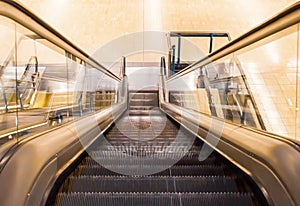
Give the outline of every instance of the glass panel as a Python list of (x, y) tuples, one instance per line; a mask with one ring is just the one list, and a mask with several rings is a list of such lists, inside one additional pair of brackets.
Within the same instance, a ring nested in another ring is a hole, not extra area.
[(297, 60), (297, 44), (298, 26), (293, 26), (260, 42), (258, 42), (252, 46), (243, 50), (239, 51), (238, 56), (243, 67), (251, 89), (257, 103), (259, 111), (260, 111), (267, 130), (291, 138), (296, 138), (296, 124), (295, 120), (296, 116), (296, 100)]
[(299, 120), (299, 89), (299, 73), (298, 62), (300, 58), (298, 57), (299, 25), (295, 25), (240, 50), (234, 53), (196, 69), (195, 71), (185, 75), (168, 83), (169, 95), (169, 101), (180, 106), (224, 119), (231, 122), (269, 131), (286, 137), (296, 141), (300, 141), (299, 132), (300, 127)]
[[(296, 135), (295, 137), (296, 141), (300, 142), (300, 71), (299, 67), (300, 53), (298, 52), (297, 63), (296, 75), (295, 78), (297, 90), (296, 97), (296, 119), (295, 123), (296, 127)], [(300, 28), (298, 23), (298, 39), (297, 52), (300, 48), (300, 34), (299, 36), (300, 30), (299, 32)]]
[(92, 70), (91, 72), (93, 75), (93, 81), (90, 81), (90, 86), (93, 90), (94, 93), (95, 91), (95, 104), (94, 106), (96, 111), (101, 110), (114, 104), (117, 103), (117, 89), (118, 89), (117, 85), (118, 85), (116, 81), (103, 74), (98, 72), (98, 70)]
[(15, 62), (16, 64), (16, 56), (15, 54), (17, 42), (15, 31), (15, 24), (8, 19), (4, 17), (0, 17), (0, 39), (1, 43), (0, 52), (0, 59), (1, 63), (0, 68), (0, 146), (10, 140), (17, 140), (17, 136), (13, 132), (17, 131), (17, 117), (15, 112), (17, 108), (16, 97), (16, 78), (17, 74), (16, 72), (17, 68)]
[(176, 79), (168, 84), (170, 97), (170, 103), (171, 103), (209, 115), (215, 116), (226, 120), (232, 122), (262, 129), (254, 102), (248, 90), (240, 71), (239, 65), (233, 55), (231, 55), (200, 68), (178, 79)]
[(171, 82), (167, 85), (169, 92), (169, 102), (173, 104), (197, 111), (203, 113), (207, 114), (211, 114), (209, 107), (209, 103), (207, 94), (205, 89), (199, 88), (197, 86), (197, 79), (198, 75), (197, 72), (192, 72), (180, 78), (175, 80)]
[(260, 117), (258, 112), (256, 108), (256, 104), (251, 92), (249, 89), (243, 70), (239, 61), (234, 55), (230, 55), (204, 67), (205, 72), (208, 77), (210, 88), (209, 88), (212, 98), (211, 104), (213, 104), (212, 108), (215, 116), (222, 118), (235, 123), (242, 124), (261, 129), (264, 127), (260, 121)]
[(95, 107), (99, 105), (97, 105), (96, 96), (96, 86), (94, 85), (95, 83), (93, 80), (93, 73), (96, 73), (96, 69), (91, 67), (92, 66), (88, 65), (85, 67), (84, 84), (84, 88), (85, 94), (84, 92), (85, 99), (81, 100), (84, 102), (85, 102), (85, 106), (87, 111), (94, 112), (98, 110), (99, 109)]
[(170, 39), (168, 42), (170, 49), (170, 72), (169, 72), (171, 76), (193, 63), (200, 60), (206, 56), (210, 53), (216, 50), (226, 43), (228, 42), (228, 37), (224, 34), (218, 33), (212, 34), (204, 32), (202, 33), (190, 32), (180, 34), (183, 36), (175, 34), (170, 34)]
[(48, 119), (55, 120), (61, 115), (60, 121), (68, 119), (61, 116), (69, 117), (66, 109), (67, 103), (67, 99), (65, 94), (67, 90), (67, 79), (66, 58), (63, 51), (46, 40), (31, 32), (21, 26), (18, 26), (18, 32), (22, 39), (18, 47), (18, 85), (19, 111), (18, 113), (19, 131), (27, 130), (25, 134), (29, 133), (29, 128), (40, 126), (40, 124), (47, 124)]
[[(120, 71), (121, 72), (122, 63), (121, 60), (122, 62), (121, 58), (117, 60), (116, 60), (114, 64), (112, 64), (109, 68), (110, 71), (118, 77), (122, 78)], [(128, 61), (128, 57), (126, 57), (126, 61)]]
[[(69, 67), (68, 72), (69, 70), (69, 92), (72, 93), (71, 106), (72, 104), (72, 117), (75, 118), (81, 116), (85, 113), (89, 111), (90, 111), (90, 105), (86, 105), (86, 82), (85, 80), (87, 68), (83, 62), (81, 63), (73, 61), (71, 68)], [(74, 74), (70, 75), (70, 71), (71, 69)], [(78, 58), (77, 61), (81, 61)]]
[(39, 37), (36, 41), (36, 46), (37, 54), (39, 65), (39, 71), (40, 81), (33, 106), (33, 108), (38, 109), (38, 111), (41, 111), (41, 116), (44, 114), (46, 120), (50, 120), (50, 124), (54, 125), (57, 123), (62, 123), (68, 121), (67, 95), (66, 97), (67, 89), (67, 69), (65, 53), (63, 50), (55, 46), (46, 40)]
[(31, 32), (18, 25), (17, 26), (17, 35), (19, 42), (17, 49), (17, 88), (16, 95), (18, 111), (17, 113), (18, 117), (18, 130), (22, 130), (24, 127), (28, 127), (33, 125), (37, 122), (41, 122), (45, 120), (45, 115), (38, 110), (35, 110), (33, 107), (40, 81), (40, 76), (41, 72), (38, 63), (38, 58), (37, 53), (36, 44), (34, 39), (32, 39), (35, 35)]
[(102, 110), (106, 107), (111, 106), (116, 103), (117, 85), (117, 81), (113, 80), (98, 70), (89, 66), (86, 66), (83, 62), (79, 63), (81, 61), (75, 58), (68, 60), (68, 84), (70, 96), (69, 103), (72, 107), (72, 114), (71, 114), (73, 118), (84, 115), (86, 113)]
[[(72, 112), (73, 117), (76, 116), (80, 116), (86, 113), (99, 111), (116, 103), (117, 103), (117, 98), (116, 98), (118, 86), (117, 88), (118, 82), (105, 75), (97, 69), (90, 67), (92, 66), (79, 64), (78, 63), (77, 68), (75, 83), (70, 83), (69, 85), (70, 93), (73, 93)], [(75, 66), (73, 66), (74, 71)]]
[(96, 112), (113, 105), (118, 102), (118, 97), (119, 82), (106, 75), (99, 70), (92, 67), (82, 60), (60, 48), (49, 41), (10, 20), (0, 16), (0, 39), (1, 43), (0, 54), (0, 134), (0, 154), (3, 154), (10, 146), (9, 142), (15, 143), (24, 138), (34, 134), (49, 130), (53, 127), (73, 120), (91, 112)]

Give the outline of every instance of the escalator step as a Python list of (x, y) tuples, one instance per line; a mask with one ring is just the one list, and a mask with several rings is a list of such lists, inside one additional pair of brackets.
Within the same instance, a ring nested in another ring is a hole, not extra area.
[(224, 173), (223, 167), (219, 166), (211, 165), (200, 165), (194, 166), (196, 165), (191, 166), (185, 165), (176, 165), (170, 168), (171, 177), (172, 176), (202, 176), (206, 175), (215, 176), (222, 176), (226, 175)]
[(156, 142), (152, 144), (153, 143), (147, 143), (147, 145), (142, 145), (139, 143), (127, 142), (123, 142), (119, 140), (120, 141), (113, 142), (109, 142), (112, 144), (108, 145), (101, 145), (96, 148), (92, 150), (90, 150), (97, 154), (97, 151), (124, 151), (136, 149), (143, 150), (165, 151), (176, 151), (184, 149), (186, 149), (190, 155), (198, 155), (200, 149), (196, 151), (196, 148), (190, 148), (190, 146), (176, 146), (166, 143), (166, 141)]
[(201, 197), (191, 194), (186, 194), (181, 196), (181, 205), (184, 206), (192, 206), (196, 205), (207, 206), (213, 206), (211, 205), (218, 206), (253, 206), (252, 198), (253, 194), (251, 193), (206, 193), (199, 196)]
[(191, 158), (189, 157), (180, 159), (176, 164), (177, 165), (218, 165), (220, 164), (218, 159), (216, 157), (212, 156), (202, 161), (199, 161), (198, 158)]
[[(64, 181), (60, 187), (54, 205), (71, 206), (76, 205), (92, 206), (96, 205), (107, 206), (196, 206), (254, 206), (257, 200), (242, 183), (243, 179), (238, 173), (232, 173), (229, 166), (220, 158), (216, 152), (203, 161), (197, 160), (204, 143), (178, 124), (162, 115), (160, 111), (149, 117), (150, 111), (142, 110), (147, 106), (152, 106), (136, 99), (131, 103), (140, 107), (135, 111), (130, 111), (113, 126), (105, 132), (104, 137), (98, 138), (89, 148), (88, 154), (70, 175)], [(144, 176), (142, 171), (152, 171), (157, 173)], [(135, 114), (139, 116), (131, 116)]]
[(82, 176), (80, 175), (87, 176), (96, 176), (94, 175), (103, 176), (118, 176), (122, 175), (117, 173), (112, 169), (108, 169), (102, 166), (98, 165), (86, 166), (88, 165), (81, 165), (77, 167), (73, 173), (74, 176)]
[(105, 159), (107, 158), (89, 159), (86, 160), (81, 164), (86, 165), (99, 165), (99, 164), (107, 166), (113, 166), (111, 167), (117, 166), (121, 166), (125, 167), (129, 165), (137, 165), (140, 167), (147, 167), (148, 165), (159, 168), (168, 168), (172, 165), (210, 165), (214, 164), (215, 165), (219, 165), (219, 163), (214, 159), (208, 159), (204, 161), (200, 161), (197, 159), (191, 159), (181, 160), (168, 158), (164, 159), (156, 158), (149, 158), (145, 159), (141, 157), (142, 158), (129, 158), (123, 157), (125, 158)]
[[(168, 169), (167, 169), (155, 174), (151, 174), (151, 176), (201, 176), (205, 175), (216, 176), (223, 176), (225, 175), (223, 169), (224, 168), (220, 166), (208, 165), (200, 165), (196, 166), (180, 165), (181, 166), (175, 165)], [(76, 176), (84, 175), (86, 176), (90, 175), (91, 176), (109, 176), (107, 175), (115, 176), (119, 176), (120, 174), (113, 171), (119, 171), (120, 167), (116, 166), (111, 166), (107, 168), (104, 167), (99, 165), (94, 165), (90, 166), (84, 165), (80, 165), (82, 166), (77, 167), (73, 174)], [(138, 166), (130, 165), (123, 169), (127, 169), (132, 171), (135, 167), (139, 167)], [(149, 172), (150, 170), (154, 166), (150, 165), (149, 166)], [(143, 166), (146, 167), (148, 166)]]
[(182, 153), (191, 156), (196, 156), (198, 155), (198, 151), (190, 151), (190, 146), (180, 146), (168, 145), (165, 143), (160, 146), (156, 144), (141, 145), (127, 144), (120, 144), (120, 141), (117, 145), (101, 146), (96, 149), (98, 149), (97, 151), (93, 150), (92, 154), (96, 156), (101, 156), (110, 153), (118, 151), (126, 152), (127, 151), (147, 151), (160, 152), (171, 153), (171, 152), (175, 153), (183, 151), (185, 153)]
[[(105, 167), (98, 165), (81, 165), (74, 171), (73, 175), (75, 176), (79, 176), (81, 175), (86, 176), (90, 175), (91, 176), (125, 176), (139, 174), (149, 174), (149, 176), (169, 176), (170, 172), (168, 170), (167, 171), (165, 166), (163, 166), (143, 165), (142, 167), (139, 165), (118, 165), (120, 166), (114, 165), (106, 165)], [(156, 174), (154, 173), (158, 171), (163, 171)]]
[(68, 193), (59, 193), (56, 202), (55, 206), (93, 206), (97, 205), (106, 206), (155, 206), (200, 206), (198, 205), (205, 206), (252, 206), (253, 204), (251, 199), (252, 193)]
[(161, 155), (165, 158), (170, 158), (174, 157), (177, 158), (179, 157), (185, 159), (185, 158), (189, 158), (198, 157), (198, 152), (194, 151), (189, 151), (189, 147), (179, 147), (179, 146), (176, 148), (172, 146), (156, 147), (150, 146), (152, 145), (144, 146), (133, 146), (127, 145), (129, 146), (112, 147), (108, 147), (108, 150), (100, 150), (94, 151), (96, 150), (91, 150), (89, 153), (94, 157), (98, 158), (108, 157), (112, 159), (118, 157), (122, 157), (124, 151), (153, 151), (157, 153), (157, 155)]
[(117, 176), (80, 176), (78, 177), (69, 177), (67, 183), (69, 187), (68, 191), (79, 192), (236, 192), (238, 191), (234, 177), (219, 176), (179, 177), (164, 177), (158, 176), (154, 177), (148, 176), (139, 177)]
[[(115, 166), (122, 165), (153, 165), (153, 161), (154, 159), (149, 158), (132, 159), (122, 157), (118, 157), (108, 156), (108, 155), (101, 158), (102, 157), (88, 157), (83, 160), (81, 164), (84, 165), (99, 165), (99, 163), (103, 164), (104, 165), (117, 165)], [(178, 162), (179, 157), (175, 158), (167, 158), (155, 159), (155, 165), (157, 166), (161, 165), (162, 166), (170, 166), (172, 162), (176, 163), (176, 165), (219, 165), (219, 162), (217, 158), (213, 156), (210, 157), (203, 161), (199, 161), (198, 158), (185, 157), (181, 158)]]

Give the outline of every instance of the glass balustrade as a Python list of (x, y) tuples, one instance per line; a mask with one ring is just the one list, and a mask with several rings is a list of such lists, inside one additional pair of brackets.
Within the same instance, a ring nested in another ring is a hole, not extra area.
[(107, 70), (86, 55), (81, 53), (81, 50), (69, 49), (74, 45), (68, 45), (70, 43), (55, 37), (60, 41), (66, 42), (63, 46), (53, 42), (53, 37), (42, 36), (43, 32), (35, 32), (8, 17), (0, 16), (0, 39), (1, 43), (0, 54), (0, 150), (4, 145), (16, 143), (28, 136), (32, 135), (37, 132), (46, 131), (52, 128), (104, 109), (120, 102), (118, 95), (120, 88), (120, 79), (112, 74)]
[(285, 18), (275, 18), (271, 21), (266, 23), (209, 55), (201, 59), (186, 69), (175, 75), (170, 74), (166, 81), (166, 89), (168, 93), (167, 101), (173, 104), (198, 112), (215, 117), (237, 124), (270, 132), (294, 141), (300, 143), (300, 117), (299, 110), (300, 106), (299, 41), (299, 19), (295, 8), (290, 13), (286, 12), (289, 17)]

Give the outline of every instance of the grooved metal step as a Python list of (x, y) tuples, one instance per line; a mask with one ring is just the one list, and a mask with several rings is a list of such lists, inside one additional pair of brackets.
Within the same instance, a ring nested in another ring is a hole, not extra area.
[(190, 158), (199, 156), (196, 154), (188, 154), (188, 153), (190, 146), (176, 146), (178, 147), (166, 145), (162, 146), (151, 146), (153, 145), (145, 146), (135, 146), (133, 145), (131, 146), (124, 147), (124, 146), (112, 148), (113, 150), (105, 150), (94, 152), (90, 152), (90, 153), (93, 157), (102, 158), (100, 157), (116, 158), (121, 157), (119, 158), (125, 157), (122, 155), (126, 152), (132, 153), (137, 152), (151, 153), (151, 154), (155, 152), (157, 157), (172, 158), (172, 157), (177, 158), (183, 158), (187, 156), (191, 157)]
[[(206, 175), (206, 176), (210, 175), (217, 176), (225, 176), (224, 171), (222, 166), (208, 165), (197, 165), (199, 166), (191, 165), (192, 166), (187, 165), (181, 166), (183, 165), (177, 165), (155, 174), (150, 175), (153, 176), (202, 176)], [(116, 176), (121, 175), (116, 172), (112, 172), (114, 171), (118, 171), (120, 168), (123, 169), (122, 166), (117, 167), (119, 166), (113, 165), (107, 166), (107, 168), (99, 165), (94, 165), (90, 166), (84, 165), (79, 165), (74, 172), (74, 176), (81, 176), (79, 175), (88, 176)], [(126, 167), (129, 169), (136, 167), (138, 167), (138, 165), (131, 165)], [(150, 168), (154, 166), (152, 165), (144, 165), (142, 166), (146, 168), (148, 167)]]
[[(139, 159), (132, 160), (134, 159), (129, 160), (127, 159), (123, 160), (119, 158), (108, 157), (98, 158), (100, 157), (97, 158), (93, 156), (93, 158), (89, 157), (83, 160), (81, 164), (84, 165), (97, 165), (100, 163), (104, 163), (104, 161), (106, 165), (117, 165), (117, 163), (122, 163), (122, 165), (128, 165), (128, 163), (138, 165), (152, 165), (154, 160), (150, 159), (145, 159), (137, 160)], [(181, 159), (177, 156), (180, 160), (176, 162), (176, 165), (219, 165), (218, 160), (214, 157), (210, 157), (203, 161), (200, 161), (196, 158), (192, 158), (186, 157)], [(164, 158), (166, 159), (161, 159), (158, 161), (156, 161), (156, 165), (170, 165), (170, 161), (174, 161), (174, 158), (168, 159)]]
[(69, 189), (74, 192), (238, 192), (238, 191), (234, 177), (222, 176), (191, 176), (179, 177), (145, 176), (141, 177), (119, 176), (80, 176), (76, 177), (72, 176), (73, 177), (69, 177), (70, 187)]
[(63, 206), (72, 206), (76, 205), (93, 206), (97, 205), (106, 206), (173, 206), (238, 206), (252, 206), (252, 193), (68, 193), (59, 193), (57, 200), (57, 204)]

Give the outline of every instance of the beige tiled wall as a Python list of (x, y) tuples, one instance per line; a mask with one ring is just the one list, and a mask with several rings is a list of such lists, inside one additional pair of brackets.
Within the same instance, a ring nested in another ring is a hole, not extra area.
[(297, 0), (276, 1), (272, 0), (258, 0), (246, 1), (226, 0), (222, 1), (216, 0), (191, 0), (189, 1), (183, 0), (87, 0), (19, 0), (48, 22), (63, 34), (80, 46), (92, 54), (95, 50), (113, 39), (128, 33), (151, 30), (168, 32), (172, 30), (199, 31), (221, 31), (230, 32), (232, 37), (236, 37), (245, 32)]

